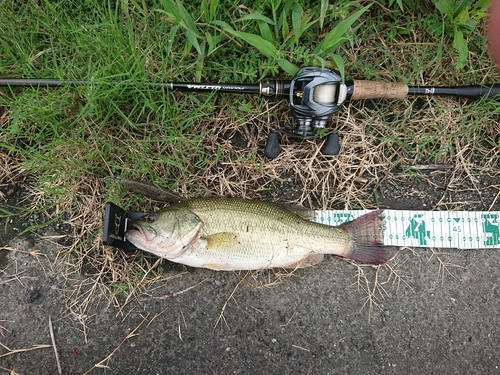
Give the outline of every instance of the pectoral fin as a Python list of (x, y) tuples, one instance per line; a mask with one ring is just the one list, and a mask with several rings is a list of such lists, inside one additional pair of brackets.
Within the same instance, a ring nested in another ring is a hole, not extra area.
[(206, 236), (200, 237), (199, 243), (201, 246), (201, 257), (206, 261), (200, 266), (202, 267), (218, 271), (231, 271), (236, 270), (239, 268), (230, 262), (232, 261), (226, 261), (222, 255), (231, 249), (238, 245), (238, 236), (236, 233), (228, 232), (221, 232)]
[(207, 242), (207, 250), (216, 250), (238, 245), (238, 234), (230, 232), (222, 232), (203, 237)]

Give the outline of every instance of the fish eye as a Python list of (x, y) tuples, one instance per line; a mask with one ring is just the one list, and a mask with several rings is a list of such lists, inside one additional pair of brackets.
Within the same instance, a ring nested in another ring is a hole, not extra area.
[(156, 221), (157, 220), (157, 216), (155, 215), (149, 215), (147, 219), (149, 223), (152, 223)]

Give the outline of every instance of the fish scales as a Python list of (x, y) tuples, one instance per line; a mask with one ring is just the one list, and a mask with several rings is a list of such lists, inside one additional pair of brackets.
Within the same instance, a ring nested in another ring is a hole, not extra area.
[(203, 199), (192, 200), (186, 203), (200, 218), (204, 224), (203, 235), (208, 236), (219, 233), (235, 234), (234, 242), (225, 241), (226, 236), (216, 236), (213, 241), (209, 240), (207, 248), (201, 248), (197, 249), (198, 254), (213, 252), (214, 248), (219, 250), (218, 254), (213, 254), (220, 262), (237, 263), (244, 267), (246, 261), (258, 263), (261, 268), (270, 267), (274, 265), (294, 265), (313, 253), (319, 253), (343, 250), (338, 240), (349, 241), (348, 234), (334, 227), (322, 225), (306, 220), (276, 204), (247, 200), (214, 198), (209, 200)]
[(232, 198), (199, 198), (185, 201), (148, 215), (134, 224), (135, 228), (126, 232), (127, 238), (139, 248), (174, 261), (196, 267), (202, 267), (220, 270), (236, 270), (259, 269), (277, 267), (290, 268), (310, 266), (321, 262), (324, 254), (332, 254), (360, 261), (379, 264), (386, 261), (383, 246), (380, 242), (382, 238), (382, 227), (379, 217), (381, 212), (375, 212), (338, 227), (329, 226), (312, 222), (274, 203)]

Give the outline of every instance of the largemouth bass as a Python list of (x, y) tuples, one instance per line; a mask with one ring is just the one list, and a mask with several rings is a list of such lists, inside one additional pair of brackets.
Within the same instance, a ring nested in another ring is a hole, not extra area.
[(277, 267), (286, 268), (297, 268), (315, 265), (321, 262), (325, 253), (365, 263), (384, 264), (387, 259), (382, 241), (383, 235), (382, 211), (374, 211), (350, 222), (334, 227), (309, 221), (275, 203), (231, 198), (200, 198), (187, 200), (147, 215), (134, 222), (132, 227), (125, 234), (126, 238), (138, 248), (175, 262), (194, 267), (201, 267), (216, 270), (254, 270)]

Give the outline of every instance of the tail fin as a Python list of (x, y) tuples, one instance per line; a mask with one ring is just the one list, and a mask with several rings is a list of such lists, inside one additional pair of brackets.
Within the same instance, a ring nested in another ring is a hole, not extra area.
[(385, 264), (388, 260), (383, 241), (383, 210), (378, 210), (364, 215), (350, 222), (343, 224), (342, 227), (347, 230), (351, 235), (353, 242), (349, 251), (343, 257), (365, 263), (376, 264)]

